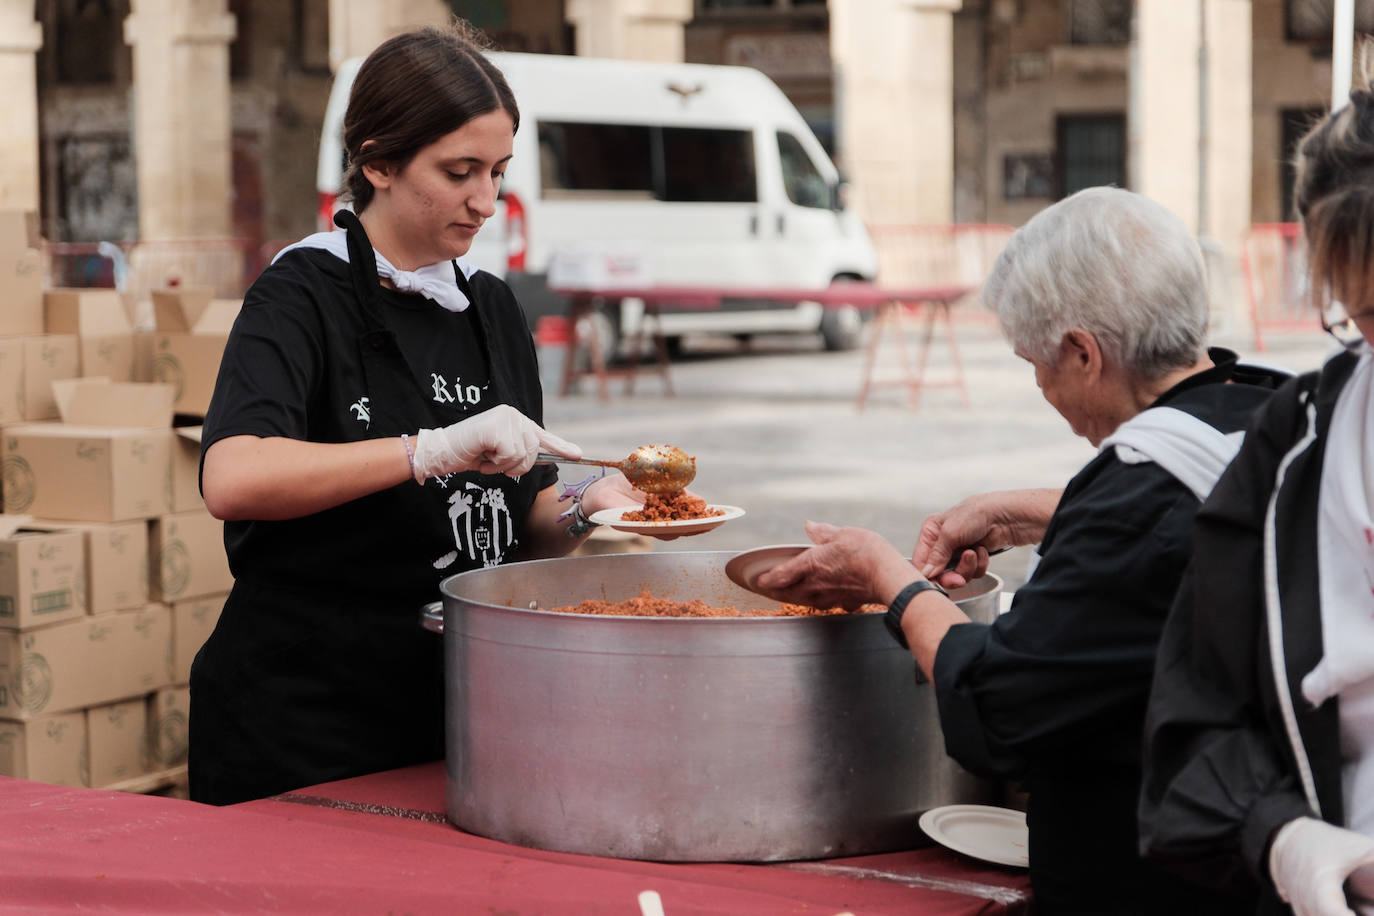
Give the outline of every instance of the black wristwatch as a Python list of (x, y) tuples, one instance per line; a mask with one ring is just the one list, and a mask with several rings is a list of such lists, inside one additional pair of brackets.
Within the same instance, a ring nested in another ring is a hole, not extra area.
[(934, 590), (948, 597), (948, 592), (941, 586), (928, 580), (922, 579), (909, 584), (898, 593), (889, 605), (883, 621), (894, 639), (905, 649), (910, 649), (901, 626), (902, 617), (911, 599), (923, 591)]

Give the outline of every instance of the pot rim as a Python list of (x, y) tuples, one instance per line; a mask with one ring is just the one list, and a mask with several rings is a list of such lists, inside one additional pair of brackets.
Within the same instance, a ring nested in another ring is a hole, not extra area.
[[(498, 570), (506, 571), (519, 567), (529, 567), (539, 564), (564, 564), (580, 560), (631, 560), (637, 557), (669, 557), (677, 554), (694, 557), (717, 554), (724, 558), (733, 557), (739, 551), (681, 551), (673, 553), (601, 555), (590, 557), (564, 557), (529, 560), (455, 573), (442, 580), (439, 585), (441, 600), (445, 605), (449, 599), (491, 611), (513, 612), (525, 615), (614, 622), (628, 621), (703, 625), (707, 624), (776, 623), (784, 624), (799, 621), (845, 620), (855, 618), (869, 618), (882, 612), (856, 612), (840, 615), (794, 615), (715, 617), (618, 615), (560, 612), (542, 608), (492, 603), (457, 594), (453, 590), (453, 584), (466, 576), (492, 575)], [(995, 574), (990, 572), (964, 586), (949, 592), (951, 599), (957, 602), (981, 597), (1002, 588), (1003, 580)], [(758, 595), (760, 601), (769, 602), (774, 600)]]

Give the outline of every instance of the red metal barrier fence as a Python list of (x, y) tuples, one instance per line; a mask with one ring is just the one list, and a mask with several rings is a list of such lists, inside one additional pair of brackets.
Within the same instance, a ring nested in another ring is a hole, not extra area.
[(1243, 242), (1240, 265), (1256, 350), (1265, 349), (1263, 334), (1265, 328), (1287, 330), (1313, 329), (1317, 327), (1316, 317), (1309, 303), (1304, 241), (1299, 223), (1262, 223), (1252, 225)]
[[(1015, 227), (999, 224), (966, 223), (942, 225), (890, 224), (870, 224), (868, 228), (878, 254), (879, 264), (878, 284), (887, 287), (925, 287), (937, 285), (964, 286), (979, 288)], [(962, 309), (963, 317), (992, 318), (980, 307)]]

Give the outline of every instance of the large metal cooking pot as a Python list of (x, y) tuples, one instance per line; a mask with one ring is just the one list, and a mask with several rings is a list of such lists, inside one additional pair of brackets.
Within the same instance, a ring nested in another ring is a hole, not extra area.
[[(750, 607), (772, 604), (731, 584), (722, 571), (732, 552), (674, 552), (529, 561), (453, 575), (441, 583), (442, 600), (426, 609), (425, 626), (443, 632), (447, 677), (447, 815), (457, 828), (520, 846), (613, 857), (665, 861), (773, 861), (854, 855), (909, 848), (918, 837), (918, 813), (940, 804), (993, 801), (998, 786), (965, 773), (945, 755), (932, 686), (918, 681), (913, 660), (886, 632), (880, 614), (765, 618), (657, 618), (572, 615), (536, 610), (591, 599), (624, 600), (647, 588), (657, 597)], [(957, 602), (974, 620), (989, 621), (995, 616), (1002, 582), (991, 574), (954, 593)]]

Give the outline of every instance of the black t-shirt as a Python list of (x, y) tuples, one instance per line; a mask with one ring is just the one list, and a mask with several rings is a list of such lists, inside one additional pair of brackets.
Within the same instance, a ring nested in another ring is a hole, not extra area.
[[(226, 346), (214, 397), (204, 423), (203, 448), (232, 435), (280, 436), (316, 442), (350, 442), (442, 427), (504, 402), (542, 423), (542, 398), (533, 343), (525, 317), (506, 284), (481, 270), (460, 282), (472, 303), (464, 312), (449, 312), (424, 297), (378, 287), (372, 305), (360, 302), (348, 263), (323, 250), (304, 248), (289, 252), (262, 274), (248, 292)], [(422, 487), (410, 481), (314, 515), (287, 521), (226, 522), (225, 537), (231, 570), (237, 579), (405, 603), (438, 598), (437, 582), (453, 573), (508, 562), (523, 538), (526, 516), (537, 492), (557, 480), (553, 466), (540, 466), (522, 478), (466, 473), (431, 479)]]

